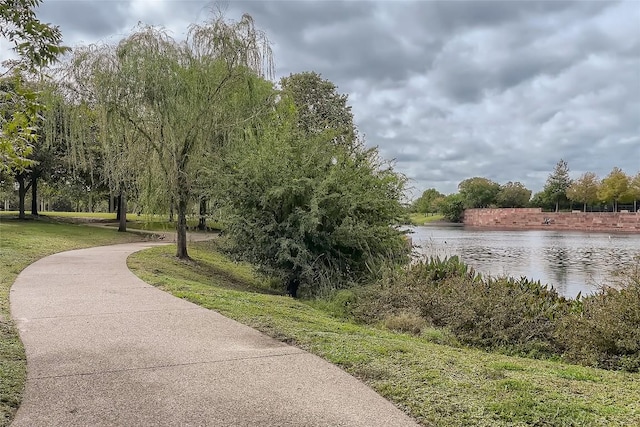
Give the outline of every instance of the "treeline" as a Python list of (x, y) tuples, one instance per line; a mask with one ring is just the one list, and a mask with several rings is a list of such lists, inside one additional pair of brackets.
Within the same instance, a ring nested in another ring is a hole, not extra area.
[(614, 167), (606, 177), (600, 180), (594, 172), (586, 172), (575, 180), (570, 178), (567, 161), (560, 160), (548, 177), (543, 190), (533, 195), (521, 182), (509, 182), (502, 185), (486, 178), (476, 177), (463, 180), (458, 186), (458, 193), (445, 196), (433, 188), (427, 189), (411, 206), (412, 211), (423, 213), (442, 213), (450, 221), (461, 222), (464, 209), (493, 207), (506, 208), (538, 207), (548, 210), (572, 209), (577, 206), (585, 212), (589, 209), (599, 211), (619, 211), (621, 204), (628, 204), (627, 209), (636, 212), (640, 198), (640, 171), (633, 176), (627, 174), (618, 167)]

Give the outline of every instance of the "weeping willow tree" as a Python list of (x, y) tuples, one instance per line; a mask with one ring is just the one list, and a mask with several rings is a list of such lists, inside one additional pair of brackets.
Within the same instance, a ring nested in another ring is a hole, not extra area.
[[(265, 104), (256, 98), (254, 108), (235, 108), (236, 99), (253, 90), (255, 78), (271, 78), (273, 73), (272, 55), (266, 35), (255, 27), (253, 19), (245, 14), (240, 21), (227, 21), (220, 15), (205, 23), (191, 25), (185, 41), (176, 41), (160, 28), (141, 26), (116, 46), (106, 45), (76, 49), (66, 80), (78, 94), (92, 104), (99, 115), (104, 145), (111, 148), (104, 152), (116, 169), (110, 171), (113, 182), (132, 176), (145, 176), (146, 182), (158, 182), (161, 175), (166, 198), (175, 203), (177, 218), (177, 258), (187, 258), (186, 219), (196, 180), (203, 167), (202, 160), (215, 155), (225, 137), (246, 124)], [(135, 172), (127, 166), (136, 163)]]

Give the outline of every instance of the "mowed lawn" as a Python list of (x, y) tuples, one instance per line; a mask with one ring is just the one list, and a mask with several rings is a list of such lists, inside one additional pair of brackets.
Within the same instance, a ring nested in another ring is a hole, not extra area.
[(10, 288), (18, 274), (31, 263), (47, 255), (68, 250), (80, 248), (137, 241), (141, 241), (144, 237), (138, 234), (120, 233), (116, 231), (80, 225), (58, 223), (45, 219), (18, 221), (9, 214), (0, 215), (0, 426), (9, 425), (19, 405), (24, 387), (26, 372), (25, 353), (10, 315), (9, 296)]
[(410, 213), (409, 217), (411, 224), (417, 226), (423, 225), (434, 222), (440, 222), (445, 221), (444, 216), (440, 214), (432, 214), (414, 213)]
[(174, 259), (174, 247), (157, 247), (134, 254), (129, 259), (129, 267), (144, 280), (168, 292), (256, 328), (276, 338), (293, 344), (329, 360), (361, 379), (424, 425), (433, 426), (640, 426), (640, 374), (608, 371), (550, 361), (513, 357), (464, 348), (438, 344), (445, 341), (443, 331), (432, 329), (418, 337), (353, 323), (345, 315), (340, 302), (300, 301), (280, 295), (272, 289), (270, 281), (256, 275), (249, 265), (233, 262), (218, 252), (210, 241), (190, 245), (192, 261), (184, 262)]

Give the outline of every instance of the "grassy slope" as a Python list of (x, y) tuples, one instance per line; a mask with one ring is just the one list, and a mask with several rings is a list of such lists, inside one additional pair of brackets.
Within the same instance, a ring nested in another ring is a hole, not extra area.
[(43, 257), (54, 253), (77, 248), (119, 243), (142, 240), (140, 236), (127, 233), (119, 233), (109, 230), (69, 224), (60, 224), (39, 220), (17, 221), (2, 215), (0, 219), (0, 389), (0, 426), (5, 426), (9, 424), (20, 402), (26, 374), (25, 356), (23, 347), (10, 316), (9, 299), (9, 290), (20, 271), (33, 262)]
[(207, 243), (189, 248), (194, 262), (185, 263), (176, 261), (173, 247), (160, 247), (135, 254), (129, 259), (129, 266), (144, 280), (176, 295), (240, 321), (284, 341), (291, 342), (336, 364), (362, 379), (425, 425), (448, 426), (523, 426), (527, 425), (580, 426), (623, 426), (640, 425), (640, 375), (600, 370), (552, 362), (512, 357), (469, 349), (456, 348), (435, 344), (439, 337), (438, 330), (419, 338), (355, 324), (317, 308), (322, 304), (308, 304), (268, 292), (267, 283), (256, 278), (248, 266), (230, 262), (221, 255), (206, 249)]
[(423, 225), (427, 223), (438, 221), (444, 221), (444, 216), (440, 214), (431, 214), (427, 215), (420, 213), (412, 213), (408, 215), (412, 225)]

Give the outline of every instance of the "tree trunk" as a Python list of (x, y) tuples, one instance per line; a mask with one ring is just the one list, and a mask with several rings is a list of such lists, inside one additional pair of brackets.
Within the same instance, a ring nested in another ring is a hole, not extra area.
[(199, 213), (200, 215), (199, 220), (198, 229), (202, 231), (206, 230), (206, 214), (207, 212), (206, 199), (202, 198), (200, 200)]
[(124, 192), (121, 192), (118, 198), (119, 203), (118, 204), (119, 227), (118, 230), (120, 232), (126, 232), (126, 197)]
[(38, 175), (32, 173), (31, 184), (32, 195), (31, 206), (31, 215), (36, 216), (38, 216), (37, 189), (37, 187)]
[(559, 200), (556, 200), (556, 203), (555, 212), (558, 212), (559, 210)]
[(119, 221), (121, 216), (121, 196), (119, 195), (114, 197), (115, 208), (116, 212), (116, 220)]
[(287, 294), (293, 298), (297, 298), (297, 292), (300, 284), (300, 280), (296, 277), (293, 277), (288, 279), (287, 286)]
[(16, 179), (19, 185), (18, 191), (19, 199), (19, 219), (25, 219), (25, 197), (27, 189), (25, 188), (24, 177), (23, 175), (17, 175)]
[(170, 204), (169, 212), (169, 216), (168, 221), (172, 223), (173, 221), (174, 223), (174, 207), (173, 200)]
[(587, 205), (586, 201), (583, 206), (583, 212), (586, 212)]
[(177, 207), (177, 215), (178, 219), (177, 230), (177, 250), (176, 257), (182, 259), (188, 259), (189, 257), (187, 251), (187, 225), (186, 220), (187, 200), (186, 196), (181, 195), (178, 202)]

